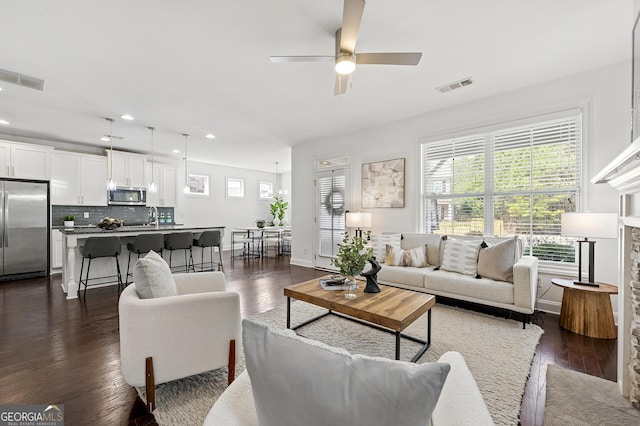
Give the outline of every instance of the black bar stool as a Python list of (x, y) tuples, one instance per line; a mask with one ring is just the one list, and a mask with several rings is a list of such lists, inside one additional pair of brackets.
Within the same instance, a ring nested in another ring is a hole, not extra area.
[(142, 253), (143, 254), (153, 250), (154, 251), (162, 256), (162, 251), (164, 247), (164, 235), (159, 233), (154, 234), (141, 234), (135, 237), (132, 242), (127, 243), (127, 248), (129, 252), (128, 261), (127, 272), (125, 286), (129, 284), (128, 278), (133, 275), (133, 273), (129, 273), (130, 269), (131, 254), (136, 252), (138, 259)]
[[(172, 262), (172, 252), (175, 250), (185, 250), (184, 254), (185, 258), (185, 272), (189, 272), (189, 268), (195, 272), (193, 265), (192, 249), (193, 239), (193, 234), (190, 232), (173, 232), (175, 233), (165, 234), (164, 239), (164, 249), (170, 251), (170, 259), (169, 266), (173, 271)], [(187, 251), (189, 255), (187, 258)]]
[(217, 263), (214, 263), (214, 248), (218, 247), (219, 257), (218, 270), (224, 271), (223, 266), (223, 261), (221, 237), (220, 231), (216, 230), (202, 232), (198, 237), (193, 239), (193, 246), (201, 248), (201, 255), (200, 270), (201, 272), (205, 270), (204, 255), (205, 248), (208, 247), (211, 249), (211, 261), (205, 264), (211, 268), (207, 270), (214, 270), (213, 267)]
[[(84, 283), (84, 297), (86, 300), (86, 293), (88, 285), (91, 262), (93, 259), (111, 257), (115, 258), (117, 270), (117, 275), (97, 277), (91, 278), (91, 280), (105, 279), (110, 278), (117, 277), (118, 289), (119, 293), (123, 288), (118, 257), (121, 252), (121, 243), (119, 237), (115, 236), (110, 237), (91, 237), (86, 240), (83, 245), (79, 247), (80, 254), (82, 255), (82, 259), (79, 284), (78, 289), (78, 297), (80, 297), (80, 288)], [(88, 259), (87, 271), (84, 279), (82, 278), (84, 267), (85, 259)], [(99, 284), (105, 284), (110, 281), (104, 281)]]

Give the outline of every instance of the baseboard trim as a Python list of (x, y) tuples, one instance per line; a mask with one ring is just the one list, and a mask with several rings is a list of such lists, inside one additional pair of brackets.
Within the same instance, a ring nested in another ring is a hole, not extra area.
[(291, 258), (290, 260), (290, 264), (298, 266), (312, 268), (314, 267), (313, 262), (303, 259)]

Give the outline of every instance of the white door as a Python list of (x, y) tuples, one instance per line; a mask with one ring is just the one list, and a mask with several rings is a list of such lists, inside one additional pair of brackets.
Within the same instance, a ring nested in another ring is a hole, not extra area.
[(330, 264), (338, 250), (338, 244), (342, 242), (343, 235), (346, 230), (345, 223), (345, 213), (349, 208), (350, 181), (350, 174), (349, 169), (338, 169), (329, 171), (320, 172), (316, 173), (316, 214), (317, 242), (315, 246), (315, 267), (323, 269), (337, 269)]

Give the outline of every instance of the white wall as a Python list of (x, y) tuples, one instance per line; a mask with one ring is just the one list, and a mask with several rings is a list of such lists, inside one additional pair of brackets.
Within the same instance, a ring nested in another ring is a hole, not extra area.
[[(373, 209), (373, 232), (392, 231), (418, 231), (420, 225), (419, 144), (420, 139), (554, 111), (584, 105), (586, 129), (584, 137), (586, 147), (584, 169), (585, 191), (582, 195), (583, 209), (604, 212), (617, 212), (617, 194), (607, 185), (592, 185), (588, 180), (616, 156), (630, 141), (631, 63), (627, 61), (591, 71), (450, 108), (429, 113), (394, 123), (330, 139), (324, 139), (294, 146), (292, 152), (292, 200), (295, 208), (292, 212), (293, 239), (292, 248), (292, 263), (313, 267), (315, 242), (314, 221), (315, 214), (314, 162), (319, 159), (333, 158), (340, 155), (350, 155), (352, 210), (360, 210), (361, 165), (372, 161), (406, 157), (406, 184), (405, 209)], [(616, 284), (617, 246), (615, 240), (600, 240), (596, 246), (596, 280)], [(541, 309), (560, 312), (561, 291), (554, 286), (538, 304)], [(551, 286), (550, 277), (561, 276), (562, 271), (555, 271), (541, 275), (542, 285), (539, 295)], [(458, 96), (462, 91), (445, 93), (441, 96)], [(618, 301), (614, 296), (614, 312)], [(563, 271), (568, 275), (574, 271)]]
[[(225, 249), (230, 249), (230, 240), (231, 230), (235, 227), (255, 226), (255, 221), (259, 219), (271, 220), (269, 209), (270, 200), (258, 200), (258, 181), (272, 182), (276, 186), (276, 174), (248, 169), (188, 161), (188, 172), (193, 174), (208, 175), (210, 180), (210, 197), (199, 197), (185, 196), (182, 191), (184, 184), (184, 166), (179, 166), (177, 170), (177, 203), (175, 211), (176, 222), (183, 223), (187, 226), (225, 226), (226, 230), (223, 244)], [(226, 199), (226, 181), (226, 177), (245, 179), (245, 197), (241, 199)], [(281, 182), (286, 179), (281, 178)]]

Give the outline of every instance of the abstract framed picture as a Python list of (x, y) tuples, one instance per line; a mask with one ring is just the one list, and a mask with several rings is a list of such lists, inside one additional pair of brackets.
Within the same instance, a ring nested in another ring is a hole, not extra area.
[(185, 192), (185, 195), (190, 196), (207, 197), (210, 195), (209, 180), (209, 176), (207, 175), (188, 174), (187, 188), (187, 192)]
[(273, 199), (274, 194), (273, 183), (271, 182), (263, 181), (259, 181), (258, 184), (259, 193), (258, 196), (259, 200), (268, 200)]
[(362, 164), (362, 173), (361, 208), (403, 208), (405, 201), (405, 158), (398, 158), (384, 161)]

